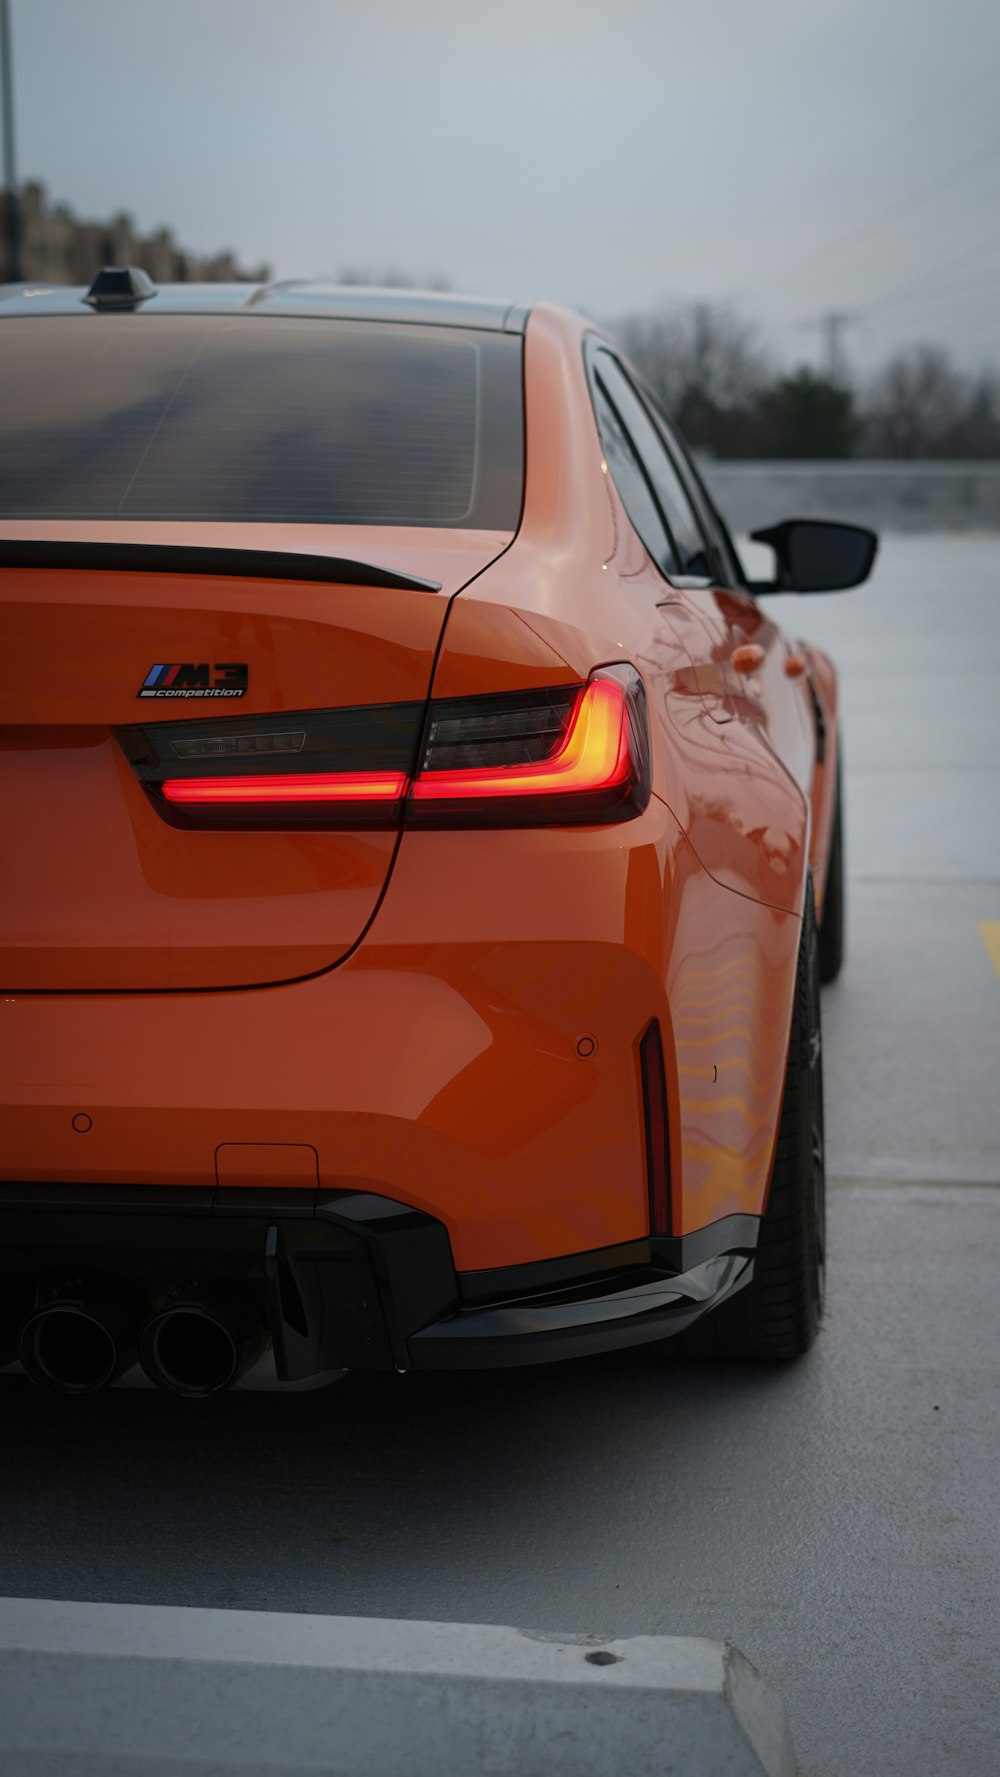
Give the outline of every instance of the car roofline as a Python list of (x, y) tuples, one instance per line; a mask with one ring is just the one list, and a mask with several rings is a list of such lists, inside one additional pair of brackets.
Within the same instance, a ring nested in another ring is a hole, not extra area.
[[(132, 312), (143, 314), (212, 314), (318, 318), (423, 325), (523, 335), (531, 304), (442, 291), (344, 285), (306, 280), (285, 280), (265, 284), (182, 283), (157, 285), (148, 297), (140, 298)], [(52, 284), (41, 281), (0, 285), (0, 318), (52, 315), (87, 315), (95, 312), (87, 303), (88, 287)]]

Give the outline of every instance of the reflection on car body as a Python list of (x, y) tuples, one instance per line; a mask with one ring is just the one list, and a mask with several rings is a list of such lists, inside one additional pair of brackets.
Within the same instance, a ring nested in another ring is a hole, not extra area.
[(875, 543), (847, 526), (773, 531), (778, 567), (772, 586), (752, 586), (679, 438), (609, 339), (559, 308), (305, 286), (143, 289), (118, 272), (115, 286), (0, 303), (6, 402), (0, 426), (0, 576), (9, 642), (3, 657), (3, 798), (12, 846), (3, 890), (4, 1138), (0, 1209), (0, 1360), (50, 1385), (85, 1392), (141, 1365), (164, 1388), (204, 1395), (265, 1367), (287, 1382), (345, 1367), (412, 1369), (541, 1361), (681, 1334), (727, 1351), (782, 1359), (809, 1347), (820, 1321), (824, 1259), (822, 1086), (818, 982), (838, 969), (842, 944), (836, 673), (817, 649), (788, 673), (792, 651), (762, 597), (805, 561), (804, 581), (867, 573)]

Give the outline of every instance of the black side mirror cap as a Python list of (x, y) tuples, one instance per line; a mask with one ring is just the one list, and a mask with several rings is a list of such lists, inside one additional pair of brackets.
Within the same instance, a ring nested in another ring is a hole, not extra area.
[(878, 549), (878, 534), (865, 527), (824, 520), (792, 519), (751, 533), (752, 539), (774, 548), (778, 575), (774, 581), (750, 581), (750, 588), (754, 593), (788, 591), (803, 593), (842, 590), (859, 584), (869, 577)]

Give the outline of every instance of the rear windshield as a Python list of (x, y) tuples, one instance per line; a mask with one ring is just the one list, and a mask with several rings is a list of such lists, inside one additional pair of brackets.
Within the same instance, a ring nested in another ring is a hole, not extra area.
[(150, 313), (0, 320), (0, 515), (11, 517), (307, 522), (515, 529), (518, 522), (522, 487), (521, 340), (514, 337), (439, 327), (258, 316), (158, 316)]

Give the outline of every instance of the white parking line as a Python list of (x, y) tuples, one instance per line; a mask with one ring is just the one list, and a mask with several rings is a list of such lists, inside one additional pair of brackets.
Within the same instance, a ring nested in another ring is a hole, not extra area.
[(1000, 978), (1000, 921), (979, 921), (979, 929), (982, 940), (999, 980)]

